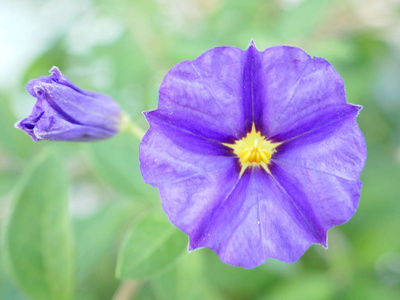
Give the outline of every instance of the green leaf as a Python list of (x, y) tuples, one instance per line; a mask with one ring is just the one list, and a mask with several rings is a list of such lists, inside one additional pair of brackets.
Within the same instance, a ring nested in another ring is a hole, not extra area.
[(187, 237), (169, 222), (164, 213), (160, 211), (153, 211), (139, 220), (130, 230), (121, 248), (118, 259), (117, 266), (117, 277), (125, 279), (144, 279), (152, 277), (158, 274), (174, 264), (186, 249), (187, 245)]
[(18, 291), (16, 287), (12, 284), (9, 279), (4, 272), (4, 270), (3, 266), (0, 261), (0, 300), (11, 300), (9, 299), (16, 300), (25, 300), (26, 298), (22, 295), (20, 291)]
[(201, 259), (201, 252), (194, 252), (192, 253), (185, 253), (182, 259), (178, 262), (174, 268), (154, 279), (153, 284), (155, 290), (158, 296), (158, 299), (173, 300), (178, 300), (205, 299), (201, 292), (204, 290), (204, 283), (200, 284), (202, 280), (202, 267), (203, 263)]
[(9, 192), (10, 192), (14, 184), (18, 177), (17, 174), (14, 173), (8, 170), (4, 170), (0, 169), (0, 203), (7, 198), (2, 196)]
[(77, 252), (77, 267), (79, 278), (83, 278), (93, 271), (98, 264), (108, 256), (114, 257), (115, 253), (113, 253), (120, 242), (122, 234), (129, 222), (137, 212), (141, 208), (136, 205), (131, 205), (135, 202), (124, 203), (118, 202), (111, 205), (106, 205), (89, 218), (74, 221), (74, 227)]
[(5, 263), (16, 282), (24, 292), (32, 298), (41, 300), (52, 299), (72, 299), (74, 280), (74, 267), (73, 250), (70, 226), (68, 216), (68, 208), (67, 195), (68, 181), (61, 163), (61, 159), (53, 155), (42, 155), (34, 160), (29, 171), (25, 173), (18, 185), (14, 197), (10, 216), (6, 225), (4, 244)]
[(89, 152), (88, 154), (95, 173), (112, 186), (121, 192), (127, 195), (138, 195), (146, 196), (148, 200), (158, 201), (157, 190), (144, 183), (139, 170), (139, 161), (138, 157), (139, 149), (139, 140), (129, 133), (121, 133), (111, 139), (90, 145)]

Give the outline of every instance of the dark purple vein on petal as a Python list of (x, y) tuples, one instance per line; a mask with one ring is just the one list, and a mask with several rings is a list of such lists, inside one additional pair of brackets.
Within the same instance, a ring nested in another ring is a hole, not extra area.
[[(193, 241), (190, 241), (190, 247), (194, 244), (196, 249), (197, 247), (200, 239), (205, 236), (206, 233), (208, 228), (209, 228), (211, 223), (218, 214), (218, 213), (223, 205), (231, 196), (238, 187), (240, 181), (243, 180), (244, 176), (239, 177), (238, 175), (238, 178), (233, 186), (229, 192), (224, 198), (220, 200), (218, 205), (217, 206), (213, 208), (213, 212), (209, 215), (207, 219), (205, 218), (201, 221), (202, 225), (195, 231), (198, 232), (193, 239)], [(243, 183), (246, 185), (244, 189), (248, 186), (250, 179), (248, 178), (246, 183)]]
[(245, 137), (246, 133), (251, 131), (252, 124), (254, 120), (254, 106), (253, 83), (253, 76), (254, 52), (256, 51), (255, 47), (252, 43), (246, 51), (246, 60), (244, 65), (243, 74), (243, 84), (242, 93), (243, 105), (242, 109), (244, 117), (245, 123), (243, 129), (244, 130), (241, 134)]
[[(247, 188), (249, 184), (252, 180), (254, 175), (255, 168), (251, 168), (248, 180), (247, 179), (246, 186), (242, 189), (245, 190), (245, 191), (242, 197), (245, 200), (241, 202), (240, 207), (244, 206), (243, 205), (243, 202), (246, 201), (247, 192)], [(235, 227), (233, 228), (232, 229), (227, 239), (227, 241), (230, 241), (232, 236), (234, 235), (246, 219), (247, 215), (244, 215), (237, 223)], [(262, 234), (260, 230), (261, 243), (264, 250), (264, 246), (262, 242)], [(259, 208), (258, 210), (258, 214), (259, 220), (260, 220)], [(257, 199), (256, 202), (258, 206), (259, 201)], [(256, 180), (257, 184), (258, 186), (258, 182)], [(237, 181), (236, 186), (238, 183)], [(261, 226), (258, 227), (261, 228)], [(229, 194), (229, 196), (228, 199), (230, 196)]]
[[(325, 237), (321, 236), (317, 230), (312, 222), (299, 207), (298, 205), (292, 196), (280, 183), (272, 173), (270, 173), (270, 175), (279, 188), (288, 198), (292, 204), (293, 206), (299, 213), (305, 222), (306, 227), (312, 232), (313, 232), (313, 236), (317, 238), (318, 242), (326, 240), (325, 239)], [(277, 164), (280, 168), (282, 167)]]
[[(157, 115), (152, 115), (149, 117), (157, 120), (157, 121), (170, 128), (181, 132), (187, 134), (192, 135), (200, 139), (208, 142), (217, 146), (221, 147), (221, 149), (227, 149), (226, 146), (222, 145), (220, 140), (217, 140), (194, 132), (189, 129), (191, 128), (184, 128), (175, 124), (168, 122), (161, 118)], [(233, 156), (234, 155), (231, 150), (225, 152), (230, 154), (229, 156)]]
[(263, 110), (262, 106), (264, 102), (263, 102), (262, 98), (264, 97), (265, 84), (262, 80), (261, 75), (262, 67), (261, 63), (260, 52), (254, 47), (253, 51), (252, 66), (252, 111), (253, 109), (252, 116), (252, 123), (254, 123), (257, 131), (262, 131), (262, 126)]
[[(290, 138), (286, 140), (278, 141), (283, 144), (291, 141), (308, 134), (323, 128), (332, 124), (339, 121), (347, 116), (352, 113), (352, 108), (354, 108), (358, 109), (358, 106), (356, 106), (351, 104), (347, 104), (342, 107), (352, 107), (347, 111), (342, 114), (343, 115), (339, 115), (335, 118), (331, 118), (328, 122), (323, 123), (319, 126), (313, 128), (307, 131), (301, 133)], [(288, 128), (285, 128), (278, 133), (271, 137), (269, 139), (273, 140), (278, 136), (285, 130)]]

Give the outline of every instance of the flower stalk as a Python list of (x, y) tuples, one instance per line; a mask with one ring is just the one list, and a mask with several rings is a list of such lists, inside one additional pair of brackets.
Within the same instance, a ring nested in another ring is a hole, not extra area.
[(140, 140), (142, 139), (145, 133), (145, 132), (141, 127), (134, 123), (132, 119), (127, 113), (123, 112), (122, 113), (119, 131), (122, 132), (129, 132)]

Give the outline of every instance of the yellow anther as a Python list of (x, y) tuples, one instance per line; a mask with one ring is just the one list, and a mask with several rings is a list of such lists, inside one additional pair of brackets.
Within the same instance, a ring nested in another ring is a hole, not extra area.
[(267, 162), (268, 164), (271, 157), (270, 153), (264, 150), (261, 150), (260, 152), (260, 156), (262, 161), (267, 164)]
[(256, 152), (253, 148), (251, 151), (251, 154), (249, 160), (250, 163), (254, 162), (255, 158)]
[(282, 143), (273, 143), (265, 139), (265, 137), (261, 135), (261, 133), (256, 131), (254, 123), (252, 129), (245, 137), (237, 141), (233, 144), (223, 144), (233, 149), (234, 153), (239, 157), (242, 168), (240, 175), (244, 172), (247, 167), (254, 166), (260, 166), (269, 173), (268, 165), (272, 156), (275, 152), (275, 148), (279, 146)]
[[(267, 150), (263, 149), (262, 151), (268, 158), (269, 160), (272, 156), (271, 153)], [(278, 146), (280, 144), (279, 142)]]
[(257, 163), (260, 163), (261, 161), (261, 157), (259, 149), (257, 148), (255, 152), (253, 153), (255, 153), (255, 157), (254, 161)]
[(242, 162), (245, 163), (248, 161), (249, 161), (250, 155), (251, 157), (252, 151), (249, 149), (248, 148), (244, 149), (244, 150), (240, 152), (239, 156)]

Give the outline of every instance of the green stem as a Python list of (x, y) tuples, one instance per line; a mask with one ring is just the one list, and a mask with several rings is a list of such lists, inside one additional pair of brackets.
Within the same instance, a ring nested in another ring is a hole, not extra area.
[(140, 139), (142, 139), (145, 133), (145, 132), (142, 128), (135, 124), (127, 113), (123, 112), (122, 113), (120, 129), (120, 132), (124, 132), (126, 131), (131, 133), (136, 137)]
[(112, 299), (115, 300), (127, 300), (134, 299), (135, 296), (139, 289), (141, 285), (141, 281), (122, 281), (116, 291)]

